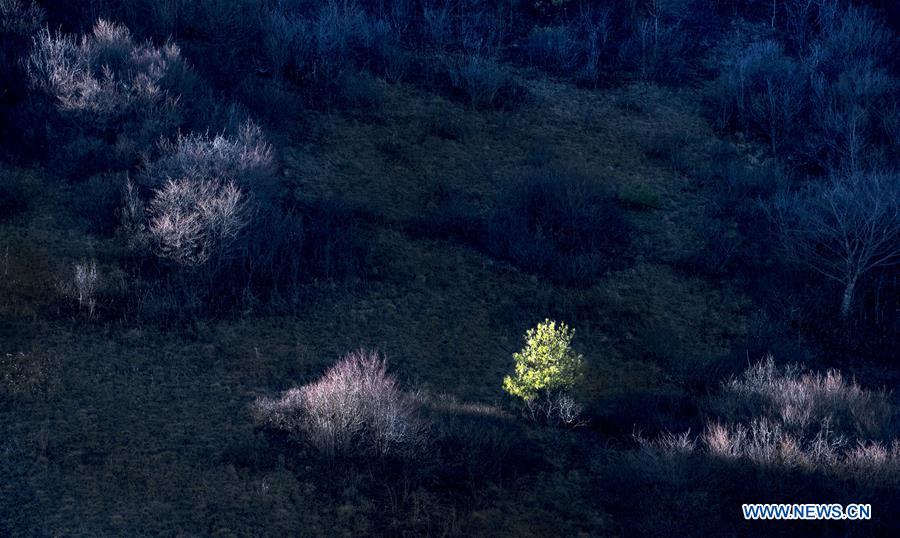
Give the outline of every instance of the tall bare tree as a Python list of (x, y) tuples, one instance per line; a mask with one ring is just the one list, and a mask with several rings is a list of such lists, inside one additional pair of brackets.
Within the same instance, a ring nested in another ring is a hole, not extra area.
[(824, 183), (812, 185), (798, 192), (783, 194), (777, 197), (773, 206), (772, 216), (784, 247), (790, 258), (841, 284), (843, 289), (840, 308), (840, 317), (845, 320), (851, 311), (856, 287), (861, 277), (874, 268), (900, 264), (900, 173), (858, 173), (853, 175), (833, 176)]

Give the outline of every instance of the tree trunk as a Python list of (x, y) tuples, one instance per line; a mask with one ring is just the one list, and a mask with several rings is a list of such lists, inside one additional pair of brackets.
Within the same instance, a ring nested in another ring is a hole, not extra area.
[(846, 320), (849, 316), (852, 307), (856, 278), (852, 277), (847, 283), (843, 294), (840, 311), (840, 316), (842, 320)]

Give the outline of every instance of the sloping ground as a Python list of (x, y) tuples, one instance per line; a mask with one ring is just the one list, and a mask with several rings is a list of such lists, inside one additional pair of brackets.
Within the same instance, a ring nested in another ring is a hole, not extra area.
[[(286, 181), (299, 197), (339, 194), (375, 216), (371, 280), (349, 291), (324, 287), (292, 316), (250, 316), (232, 320), (202, 322), (180, 333), (52, 319), (56, 280), (74, 263), (96, 255), (103, 271), (113, 272), (116, 248), (110, 240), (92, 240), (79, 231), (64, 193), (35, 172), (25, 171), (36, 202), (27, 214), (0, 226), (0, 254), (9, 249), (0, 289), (1, 352), (47, 358), (38, 395), (14, 394), (7, 378), (0, 394), (0, 429), (7, 440), (3, 448), (12, 482), (3, 487), (0, 505), (8, 529), (40, 528), (57, 535), (264, 534), (366, 533), (380, 508), (351, 489), (323, 500), (320, 483), (276, 465), (264, 471), (234, 462), (263, 458), (247, 418), (246, 406), (257, 394), (273, 392), (314, 376), (345, 351), (361, 346), (382, 349), (403, 381), (470, 400), (495, 402), (524, 330), (545, 317), (562, 317), (577, 329), (576, 343), (590, 363), (587, 396), (595, 409), (623, 394), (676, 391), (656, 353), (713, 360), (726, 352), (743, 331), (742, 298), (716, 284), (683, 275), (666, 263), (689, 243), (704, 214), (704, 200), (685, 175), (665, 161), (646, 157), (647, 140), (659, 132), (673, 137), (687, 166), (705, 159), (713, 138), (691, 97), (646, 86), (589, 92), (547, 80), (528, 83), (529, 103), (508, 112), (478, 112), (407, 87), (384, 87), (384, 104), (376, 113), (307, 116), (320, 134), (309, 141), (307, 126), (298, 125), (292, 146), (281, 149)], [(439, 188), (460, 191), (486, 208), (499, 186), (537, 168), (564, 164), (617, 190), (638, 185), (659, 193), (660, 208), (628, 214), (636, 227), (633, 266), (609, 274), (585, 291), (557, 287), (452, 241), (416, 239), (404, 234), (400, 225), (429, 206)], [(564, 492), (572, 501), (547, 505), (533, 492), (532, 479), (507, 484), (503, 491), (488, 492), (485, 510), (455, 516), (462, 527), (479, 533), (512, 527), (536, 534), (563, 530), (596, 533), (607, 524), (582, 472), (556, 469), (539, 478), (550, 491)]]

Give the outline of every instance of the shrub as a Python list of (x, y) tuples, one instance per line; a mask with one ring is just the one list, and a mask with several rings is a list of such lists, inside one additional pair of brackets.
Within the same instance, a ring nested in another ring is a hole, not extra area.
[(20, 61), (26, 54), (34, 34), (38, 32), (44, 16), (43, 10), (32, 0), (0, 0), (0, 148), (11, 149), (17, 144), (27, 145), (24, 126), (28, 123), (20, 116), (22, 103), (27, 99), (27, 78)]
[(172, 260), (181, 265), (198, 266), (213, 260), (218, 264), (229, 254), (231, 246), (247, 223), (249, 209), (245, 197), (237, 186), (231, 182), (223, 184), (208, 180), (170, 180), (155, 192), (147, 210), (148, 218), (147, 232), (156, 255)]
[(401, 80), (409, 70), (410, 58), (401, 46), (396, 32), (387, 21), (372, 17), (356, 2), (329, 0), (308, 13), (300, 14), (295, 10), (281, 6), (267, 12), (265, 37), (266, 55), (274, 73), (294, 81), (313, 91), (314, 97), (330, 100), (330, 91), (353, 82), (359, 70), (369, 69), (392, 83)]
[(77, 304), (78, 309), (86, 313), (88, 318), (93, 318), (97, 307), (97, 296), (101, 281), (95, 260), (78, 263), (74, 264), (71, 278), (62, 280), (58, 286), (61, 293), (70, 301)]
[(256, 423), (268, 429), (284, 432), (306, 442), (329, 458), (351, 456), (395, 456), (414, 452), (424, 443), (424, 432), (415, 397), (402, 391), (393, 377), (387, 374), (387, 363), (378, 353), (359, 350), (349, 354), (325, 372), (319, 380), (287, 391), (278, 398), (259, 398), (251, 409)]
[(748, 426), (741, 424), (725, 425), (712, 422), (704, 432), (702, 439), (709, 452), (717, 457), (736, 458), (745, 458), (759, 465), (788, 467), (803, 466), (811, 468), (832, 466), (839, 462), (842, 448), (847, 444), (843, 437), (833, 435), (829, 429), (823, 429), (811, 438), (803, 438), (785, 431), (782, 425), (764, 418), (758, 418), (751, 421)]
[(322, 5), (321, 9), (311, 18), (288, 19), (285, 23), (293, 26), (293, 32), (289, 33), (288, 50), (292, 51), (289, 67), (297, 78), (320, 84), (336, 80), (352, 65), (355, 59), (354, 54), (366, 43), (371, 24), (364, 11), (355, 3), (330, 0)]
[(565, 284), (580, 286), (590, 285), (601, 272), (619, 264), (629, 240), (630, 228), (617, 204), (616, 197), (586, 178), (553, 172), (548, 172), (507, 186), (501, 194), (488, 220), (485, 246), (494, 256), (511, 261), (525, 271), (539, 273)]
[(21, 69), (20, 60), (27, 51), (32, 36), (38, 32), (43, 21), (44, 13), (40, 6), (33, 0), (0, 0), (0, 104), (7, 104), (24, 97), (24, 74)]
[(819, 31), (812, 49), (816, 62), (827, 74), (837, 75), (849, 66), (864, 64), (873, 61), (879, 64), (890, 59), (895, 50), (895, 39), (890, 28), (877, 21), (871, 10), (865, 7), (860, 8), (852, 5), (843, 6), (836, 2), (831, 6), (822, 6), (818, 18)]
[(723, 419), (734, 421), (745, 421), (754, 416), (761, 416), (780, 425), (791, 433), (808, 437), (818, 435), (824, 426), (850, 438), (888, 440), (898, 433), (900, 415), (892, 407), (888, 393), (865, 390), (853, 381), (846, 380), (839, 371), (830, 370), (824, 374), (808, 372), (796, 365), (789, 365), (783, 368), (776, 367), (773, 357), (769, 357), (752, 366), (740, 376), (729, 380), (724, 385), (721, 394), (712, 400), (712, 409)]
[(467, 56), (444, 59), (444, 64), (451, 88), (455, 94), (476, 108), (489, 108), (508, 105), (518, 98), (521, 90), (510, 71), (492, 57), (477, 54)]
[[(329, 199), (315, 200), (283, 207), (272, 204), (259, 205), (242, 194), (238, 205), (236, 234), (222, 234), (222, 227), (214, 227), (211, 234), (193, 233), (196, 228), (166, 227), (180, 243), (168, 241), (169, 235), (154, 236), (146, 220), (143, 200), (126, 190), (126, 202), (122, 209), (123, 234), (136, 254), (152, 253), (152, 257), (137, 256), (137, 261), (144, 279), (137, 282), (143, 300), (136, 306), (141, 319), (169, 324), (173, 320), (188, 321), (198, 316), (228, 314), (236, 308), (248, 313), (263, 304), (270, 309), (290, 311), (301, 301), (316, 293), (319, 283), (353, 285), (366, 275), (369, 246), (369, 234), (354, 211), (338, 200)], [(209, 208), (211, 204), (186, 207), (184, 212), (190, 215)], [(181, 236), (174, 233), (181, 229), (191, 232)], [(198, 216), (193, 222), (206, 222)], [(161, 264), (160, 260), (175, 261)]]
[(260, 299), (276, 304), (293, 305), (303, 298), (304, 287), (315, 282), (342, 283), (353, 283), (366, 276), (369, 247), (369, 235), (353, 209), (339, 199), (326, 198), (293, 204), (286, 208), (268, 207), (256, 213), (243, 234), (241, 256), (222, 267), (212, 293), (219, 298), (240, 297), (250, 292)]
[(582, 84), (595, 85), (626, 73), (642, 80), (663, 83), (677, 83), (684, 80), (696, 67), (704, 42), (692, 38), (693, 34), (707, 36), (716, 30), (719, 21), (712, 19), (713, 24), (703, 27), (710, 20), (691, 12), (691, 0), (608, 3), (602, 7), (592, 3), (582, 3), (577, 10), (572, 10), (573, 16), (553, 17), (554, 23), (563, 19), (563, 23), (548, 27), (535, 27), (521, 42), (521, 56), (529, 64)]
[(523, 45), (524, 52), (530, 64), (553, 73), (563, 75), (571, 75), (581, 63), (585, 61), (582, 56), (581, 45), (572, 29), (567, 26), (557, 26), (559, 27), (534, 28), (526, 39)]
[(122, 314), (122, 310), (133, 297), (128, 295), (129, 289), (125, 273), (115, 265), (99, 266), (95, 259), (90, 259), (75, 263), (67, 267), (57, 284), (57, 290), (61, 296), (60, 311), (73, 316), (81, 316), (89, 320), (106, 319), (106, 320), (119, 319)]
[(254, 122), (246, 121), (239, 128), (233, 137), (222, 134), (213, 136), (197, 134), (179, 135), (173, 140), (166, 139), (158, 144), (158, 158), (146, 162), (140, 177), (142, 183), (147, 186), (159, 186), (172, 179), (182, 179), (194, 181), (232, 182), (255, 193), (263, 193), (271, 190), (274, 176), (274, 159), (272, 147), (264, 138), (262, 130)]
[[(158, 37), (176, 36), (184, 46), (186, 56), (190, 57), (203, 72), (204, 78), (220, 88), (230, 88), (238, 85), (242, 79), (255, 75), (259, 65), (256, 60), (259, 46), (263, 39), (264, 29), (261, 10), (263, 3), (253, 0), (220, 0), (199, 2), (192, 0), (118, 0), (100, 8), (103, 15), (127, 23), (138, 35)], [(59, 17), (67, 23), (83, 13)]]
[(891, 142), (884, 139), (883, 126), (879, 124), (880, 119), (889, 116), (891, 108), (896, 106), (898, 82), (888, 71), (869, 62), (849, 65), (830, 82), (822, 72), (814, 73), (812, 85), (813, 92), (810, 123), (812, 128), (805, 136), (804, 155), (806, 160), (824, 169), (837, 169), (855, 172), (871, 166), (885, 158), (877, 149), (881, 146), (889, 146)]
[(720, 128), (732, 127), (766, 137), (774, 153), (779, 154), (786, 144), (796, 143), (798, 119), (802, 117), (806, 104), (806, 80), (801, 74), (799, 65), (793, 60), (786, 56), (781, 45), (772, 40), (759, 43), (754, 43), (729, 57), (721, 69), (721, 74), (714, 84), (711, 98), (717, 111), (716, 116)]
[[(759, 477), (759, 466), (780, 470), (775, 477), (783, 482), (784, 473), (797, 468), (802, 474), (795, 475), (800, 484), (809, 484), (829, 492), (832, 478), (824, 485), (811, 480), (818, 472), (849, 479), (839, 487), (868, 491), (874, 487), (896, 488), (898, 482), (896, 470), (900, 464), (900, 442), (897, 438), (899, 416), (886, 392), (867, 390), (832, 370), (823, 374), (807, 372), (796, 365), (777, 367), (771, 356), (747, 369), (743, 374), (725, 381), (719, 394), (712, 396), (708, 403), (713, 413), (699, 439), (691, 439), (689, 432), (679, 435), (665, 433), (653, 440), (637, 439), (647, 454), (663, 462), (671, 462), (681, 456), (695, 456), (705, 454), (714, 457), (713, 463), (727, 465), (723, 470), (747, 469)], [(770, 490), (769, 482), (763, 481), (762, 486)]]
[(739, 220), (750, 217), (760, 209), (760, 201), (768, 201), (788, 184), (786, 174), (779, 165), (769, 165), (755, 166), (730, 159), (725, 162), (717, 165), (707, 173), (704, 179), (709, 185), (713, 191), (713, 199), (717, 206), (718, 215), (736, 215)]
[(583, 372), (583, 356), (571, 350), (571, 342), (575, 332), (566, 325), (548, 319), (526, 332), (526, 346), (519, 352), (513, 354), (515, 365), (515, 374), (504, 378), (503, 389), (511, 395), (521, 399), (532, 418), (551, 423), (557, 422), (568, 425), (576, 424), (581, 409), (570, 394)]
[(249, 122), (243, 125), (235, 137), (199, 135), (179, 135), (175, 141), (164, 140), (158, 146), (159, 158), (147, 162), (140, 176), (142, 184), (151, 191), (145, 223), (138, 208), (142, 204), (139, 199), (129, 200), (125, 211), (130, 221), (128, 227), (134, 233), (146, 233), (157, 255), (187, 266), (199, 266), (213, 260), (218, 267), (227, 259), (235, 242), (252, 217), (254, 207), (261, 203), (267, 204), (275, 194), (273, 154), (270, 145), (263, 140), (261, 129)]
[(681, 24), (681, 20), (657, 11), (650, 11), (650, 17), (641, 17), (635, 20), (631, 37), (625, 41), (619, 50), (620, 62), (631, 69), (640, 79), (655, 82), (675, 82), (683, 80), (689, 69), (688, 61), (691, 55), (691, 41)]
[(893, 35), (890, 30), (877, 22), (867, 10), (850, 6), (845, 9), (834, 2), (807, 6), (809, 13), (794, 13), (789, 18), (802, 32), (793, 31), (785, 36), (789, 47), (772, 40), (739, 45), (725, 54), (718, 79), (712, 86), (710, 99), (719, 127), (742, 130), (768, 141), (773, 153), (817, 173), (832, 169), (853, 172), (884, 163), (892, 145), (883, 118), (890, 116), (897, 103), (896, 90), (898, 83), (892, 68)]
[(28, 36), (35, 32), (39, 29), (44, 17), (43, 9), (33, 0), (0, 0), (0, 33), (6, 35), (10, 34), (22, 36)]
[(177, 96), (173, 90), (179, 86), (188, 69), (181, 57), (179, 48), (170, 43), (158, 48), (148, 43), (137, 43), (125, 26), (100, 20), (91, 33), (79, 39), (44, 29), (34, 39), (33, 50), (27, 62), (31, 86), (46, 96), (51, 107), (57, 111), (61, 120), (50, 144), (66, 146), (64, 160), (75, 160), (76, 170), (93, 169), (101, 170), (114, 166), (128, 166), (155, 140), (178, 125), (180, 120)]
[(755, 465), (782, 468), (798, 468), (809, 471), (819, 470), (851, 479), (855, 486), (892, 488), (898, 486), (897, 471), (900, 467), (900, 441), (895, 441), (889, 445), (878, 442), (862, 441), (855, 443), (825, 427), (811, 437), (804, 437), (790, 432), (780, 424), (764, 418), (751, 420), (750, 425), (710, 423), (702, 435), (702, 442), (708, 453), (717, 457), (734, 460), (739, 459), (748, 460)]

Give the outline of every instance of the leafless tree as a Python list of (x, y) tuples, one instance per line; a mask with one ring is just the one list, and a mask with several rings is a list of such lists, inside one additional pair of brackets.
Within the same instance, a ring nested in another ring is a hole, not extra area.
[(844, 176), (833, 176), (823, 184), (810, 186), (796, 193), (787, 193), (777, 196), (773, 206), (772, 216), (783, 245), (790, 258), (841, 284), (843, 289), (839, 316), (845, 320), (851, 311), (856, 287), (861, 277), (874, 268), (895, 265), (900, 261), (900, 173), (858, 173)]
[(74, 264), (71, 278), (64, 278), (58, 284), (58, 288), (61, 293), (86, 313), (88, 318), (93, 318), (97, 304), (97, 294), (102, 284), (95, 259)]
[(248, 222), (248, 206), (245, 197), (234, 183), (218, 184), (211, 181), (177, 181), (169, 180), (162, 188), (157, 190), (148, 208), (149, 219), (148, 230), (152, 242), (158, 255), (171, 259), (183, 265), (194, 266), (202, 265), (213, 257), (221, 257)]
[(251, 408), (252, 417), (259, 425), (299, 436), (330, 458), (340, 455), (367, 454), (382, 456), (399, 453), (414, 454), (425, 442), (426, 424), (419, 415), (418, 395), (402, 391), (395, 378), (388, 374), (386, 360), (376, 352), (359, 350), (350, 353), (324, 373), (321, 378), (304, 386), (292, 388), (277, 398), (259, 398)]
[(44, 28), (33, 38), (34, 44), (26, 65), (33, 88), (52, 96), (58, 109), (78, 120), (105, 125), (121, 124), (123, 119), (133, 115), (169, 126), (177, 121), (177, 99), (166, 91), (166, 79), (185, 69), (179, 48), (170, 42), (161, 47), (136, 41), (126, 26), (99, 19), (91, 33), (78, 38)]

